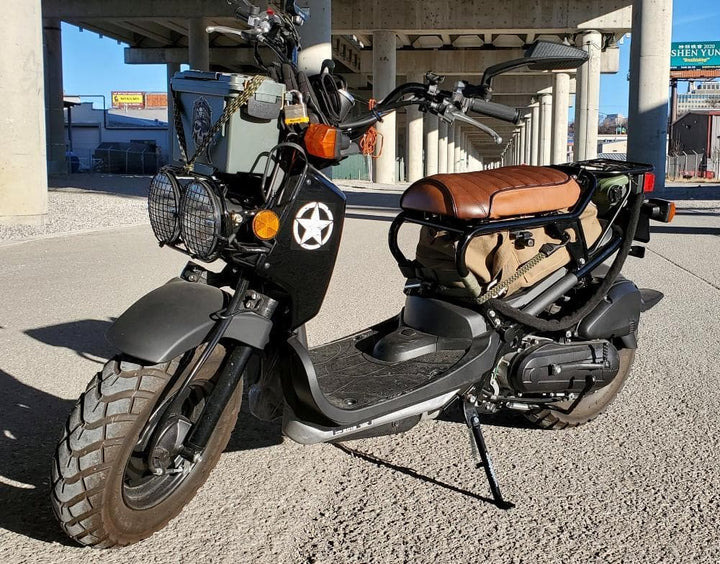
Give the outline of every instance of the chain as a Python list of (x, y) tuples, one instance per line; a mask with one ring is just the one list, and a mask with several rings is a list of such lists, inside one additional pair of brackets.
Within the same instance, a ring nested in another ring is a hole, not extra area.
[(188, 159), (186, 147), (186, 143), (179, 105), (179, 97), (174, 90), (173, 93), (175, 104), (174, 120), (182, 158), (185, 163), (184, 168), (187, 172), (191, 170), (196, 160), (207, 150), (217, 134), (232, 116), (236, 112), (257, 92), (262, 83), (267, 78), (263, 75), (256, 75), (244, 82), (244, 89), (239, 95), (226, 105), (224, 112), (218, 120), (207, 133), (199, 147), (196, 147), (196, 151), (192, 158)]

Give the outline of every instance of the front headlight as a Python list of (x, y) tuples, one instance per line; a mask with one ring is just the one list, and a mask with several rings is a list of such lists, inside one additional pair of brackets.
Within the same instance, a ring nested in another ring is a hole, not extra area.
[(222, 203), (210, 184), (203, 180), (192, 180), (186, 187), (180, 213), (180, 222), (183, 241), (190, 252), (194, 255), (207, 261), (213, 260), (217, 255), (218, 243), (222, 233)]
[(148, 210), (151, 226), (156, 237), (162, 243), (173, 243), (180, 235), (180, 226), (178, 214), (180, 199), (179, 184), (173, 176), (163, 171), (155, 175), (151, 181), (148, 197)]

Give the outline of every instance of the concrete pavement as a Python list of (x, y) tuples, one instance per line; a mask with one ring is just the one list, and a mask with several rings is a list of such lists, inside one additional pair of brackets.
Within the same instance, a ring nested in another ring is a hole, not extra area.
[[(486, 427), (486, 435), (505, 496), (518, 506), (505, 513), (481, 500), (489, 495), (482, 472), (472, 468), (465, 425), (450, 419), (425, 422), (404, 435), (350, 442), (345, 450), (329, 445), (303, 447), (281, 438), (278, 426), (256, 422), (245, 412), (215, 472), (193, 502), (167, 528), (142, 543), (125, 549), (101, 552), (78, 548), (62, 536), (47, 501), (50, 458), (67, 412), (92, 375), (112, 352), (102, 337), (110, 322), (138, 297), (177, 274), (187, 258), (170, 250), (159, 250), (147, 225), (32, 241), (0, 247), (0, 391), (0, 559), (4, 562), (263, 562), (716, 562), (720, 557), (716, 510), (720, 499), (720, 421), (720, 380), (715, 353), (720, 342), (720, 189), (701, 194), (706, 200), (681, 199), (674, 224), (657, 226), (645, 260), (629, 259), (625, 273), (641, 286), (659, 288), (667, 297), (642, 319), (639, 350), (631, 380), (609, 412), (591, 424), (576, 430), (551, 432), (529, 429), (500, 420)], [(402, 305), (402, 280), (385, 245), (393, 193), (372, 197), (360, 192), (348, 220), (336, 272), (324, 308), (308, 328), (311, 342), (317, 345), (394, 314)], [(413, 247), (413, 232), (402, 237), (408, 251)]]

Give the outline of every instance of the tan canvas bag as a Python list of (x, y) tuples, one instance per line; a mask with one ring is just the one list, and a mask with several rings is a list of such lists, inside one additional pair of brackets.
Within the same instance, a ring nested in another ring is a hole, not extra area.
[[(499, 283), (510, 277), (525, 263), (534, 257), (545, 243), (559, 243), (560, 241), (547, 235), (544, 228), (526, 230), (531, 232), (535, 243), (533, 247), (522, 247), (516, 244), (508, 231), (502, 231), (476, 237), (469, 244), (466, 255), (466, 264), (485, 290), (490, 283), (495, 281)], [(424, 226), (421, 230), (416, 253), (416, 261), (422, 266), (419, 270), (422, 277), (435, 281), (444, 286), (453, 287), (464, 287), (455, 268), (455, 255), (456, 243), (452, 235), (447, 232)], [(570, 262), (570, 254), (565, 248), (561, 248), (542, 261), (509, 287), (507, 295), (531, 286)], [(593, 244), (601, 234), (602, 228), (597, 218), (597, 208), (591, 202), (580, 217), (588, 246)], [(571, 241), (575, 240), (574, 230), (568, 229)]]

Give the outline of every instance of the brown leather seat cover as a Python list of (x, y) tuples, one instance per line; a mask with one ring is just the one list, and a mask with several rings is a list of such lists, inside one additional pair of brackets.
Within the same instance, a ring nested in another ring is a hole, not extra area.
[(463, 219), (496, 219), (555, 211), (573, 206), (579, 198), (580, 188), (575, 180), (562, 171), (551, 168), (531, 166), (510, 166), (485, 171), (449, 174), (439, 174), (424, 178), (411, 185), (402, 196), (400, 205), (403, 210), (427, 212)]

